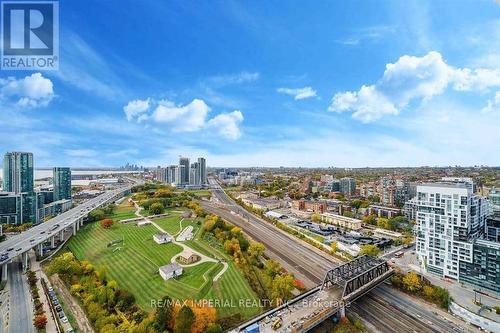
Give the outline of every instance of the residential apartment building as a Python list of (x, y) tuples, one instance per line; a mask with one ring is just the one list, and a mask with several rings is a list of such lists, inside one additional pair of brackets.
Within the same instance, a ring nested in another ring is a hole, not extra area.
[(3, 191), (17, 193), (29, 193), (33, 192), (34, 184), (33, 154), (25, 152), (8, 152), (4, 154), (3, 167)]
[(54, 190), (53, 199), (54, 201), (65, 200), (71, 200), (72, 196), (71, 187), (71, 171), (69, 167), (53, 167), (53, 182)]
[(180, 176), (180, 180), (179, 184), (189, 184), (189, 177), (190, 163), (190, 159), (186, 157), (181, 157), (179, 158)]
[(314, 201), (300, 200), (293, 200), (291, 204), (292, 208), (293, 209), (301, 211), (311, 211), (315, 213), (323, 213), (327, 210), (327, 206), (325, 202)]
[(472, 262), (462, 261), (459, 262), (459, 271), (460, 281), (484, 288), (500, 293), (500, 243), (495, 241), (491, 241), (480, 239), (474, 242), (472, 257)]
[(346, 177), (340, 179), (340, 192), (341, 192), (345, 195), (350, 196), (354, 195), (356, 190), (356, 183), (354, 178)]
[(440, 276), (460, 280), (460, 262), (473, 264), (473, 242), (484, 234), (487, 211), (487, 203), (485, 199), (473, 194), (471, 186), (462, 182), (422, 184), (417, 186), (416, 209), (416, 224), (415, 228), (416, 238), (416, 252), (422, 265), (427, 271)]

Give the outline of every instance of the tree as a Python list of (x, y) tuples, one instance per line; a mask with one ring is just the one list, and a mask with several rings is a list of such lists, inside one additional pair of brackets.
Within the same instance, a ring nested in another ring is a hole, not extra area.
[(368, 224), (375, 225), (376, 223), (376, 219), (374, 215), (371, 214), (369, 215), (364, 216), (362, 220), (363, 220), (363, 223)]
[(388, 229), (389, 229), (389, 220), (386, 218), (382, 218), (382, 217), (377, 219), (377, 226), (381, 228)]
[(252, 242), (248, 250), (249, 255), (254, 259), (257, 259), (261, 257), (265, 251), (265, 246), (261, 243), (256, 242)]
[(212, 307), (207, 306), (203, 306), (198, 303), (192, 302), (191, 308), (195, 315), (195, 320), (191, 327), (191, 333), (201, 333), (206, 332), (207, 327), (210, 325), (215, 324), (217, 318), (216, 309)]
[(403, 282), (407, 290), (411, 292), (417, 292), (421, 290), (422, 288), (422, 284), (420, 279), (416, 273), (414, 272), (410, 272), (403, 277)]
[(42, 314), (43, 315), (37, 315), (34, 319), (34, 323), (33, 323), (36, 328), (40, 330), (45, 328), (48, 321), (46, 316)]
[(380, 253), (380, 249), (375, 245), (369, 244), (365, 244), (367, 245), (362, 245), (359, 253), (360, 257), (362, 255), (367, 255), (375, 257)]
[(101, 226), (106, 229), (109, 229), (113, 224), (113, 220), (111, 219), (104, 219), (100, 221)]
[(156, 310), (154, 317), (154, 326), (158, 332), (163, 332), (171, 328), (170, 324), (173, 318), (173, 302), (169, 296), (164, 296), (161, 301), (160, 305)]
[(281, 272), (282, 268), (280, 263), (271, 259), (270, 259), (266, 261), (265, 266), (266, 273), (272, 278), (273, 278)]
[(164, 205), (158, 202), (157, 203), (153, 203), (149, 208), (150, 213), (154, 215), (163, 214), (164, 212)]
[(341, 214), (345, 217), (349, 217), (351, 218), (353, 217), (353, 213), (350, 211), (345, 211)]
[(179, 311), (175, 319), (174, 333), (190, 333), (191, 329), (191, 327), (193, 324), (195, 320), (195, 315), (191, 308), (189, 306), (185, 305), (179, 310)]
[(222, 327), (218, 324), (210, 324), (212, 325), (208, 326), (205, 332), (206, 333), (221, 333), (223, 332)]
[(88, 214), (88, 219), (91, 221), (97, 221), (101, 220), (105, 218), (105, 214), (103, 210), (101, 209), (96, 209), (92, 211)]
[(315, 214), (312, 214), (311, 219), (313, 222), (320, 222), (321, 220), (321, 215), (317, 213), (313, 213)]
[(274, 278), (272, 283), (272, 287), (271, 294), (273, 299), (277, 301), (278, 304), (291, 298), (292, 294), (292, 290), (294, 289), (294, 279), (292, 275), (288, 274), (282, 274), (284, 275), (279, 275)]
[(333, 241), (330, 246), (331, 246), (331, 251), (334, 253), (336, 253), (338, 249), (338, 243), (335, 241)]

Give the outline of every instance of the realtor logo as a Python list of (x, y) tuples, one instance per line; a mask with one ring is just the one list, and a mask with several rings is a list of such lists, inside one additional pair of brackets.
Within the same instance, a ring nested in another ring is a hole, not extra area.
[(57, 70), (59, 62), (59, 19), (58, 2), (54, 1), (2, 1), (1, 6), (1, 17), (2, 21), (1, 26), (2, 31), (1, 36), (2, 49), (1, 50), (1, 69), (6, 70)]

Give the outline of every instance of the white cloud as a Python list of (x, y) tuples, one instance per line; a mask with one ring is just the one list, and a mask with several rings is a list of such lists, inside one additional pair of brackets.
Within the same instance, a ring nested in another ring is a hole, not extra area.
[(234, 84), (239, 84), (249, 82), (257, 81), (260, 77), (260, 73), (256, 72), (251, 72), (244, 71), (235, 74), (219, 75), (210, 77), (205, 80), (206, 84), (217, 86), (222, 86)]
[(220, 114), (213, 118), (208, 121), (207, 126), (209, 129), (213, 129), (219, 134), (225, 138), (232, 140), (235, 140), (241, 137), (241, 131), (239, 126), (243, 120), (243, 114), (237, 110), (230, 113), (226, 113)]
[(292, 89), (294, 88), (278, 88), (276, 92), (286, 94), (294, 97), (295, 100), (300, 100), (316, 96), (317, 95), (315, 90), (311, 87), (307, 86), (308, 87)]
[(4, 98), (17, 98), (17, 105), (24, 107), (34, 107), (47, 106), (54, 96), (53, 85), (52, 81), (50, 79), (46, 78), (40, 73), (34, 73), (21, 79), (17, 79), (13, 77), (9, 77), (5, 79), (0, 79), (1, 95)]
[(123, 111), (125, 112), (128, 122), (132, 120), (136, 117), (141, 117), (141, 113), (142, 114), (148, 111), (150, 106), (150, 100), (149, 98), (145, 100), (141, 100), (139, 99), (130, 101), (127, 105), (123, 107)]
[(197, 131), (204, 127), (206, 121), (206, 117), (210, 110), (207, 104), (202, 100), (198, 99), (194, 99), (192, 102), (184, 106), (176, 106), (173, 102), (166, 100), (161, 100), (151, 116), (153, 120), (159, 123), (163, 123), (172, 125), (175, 131), (179, 131), (190, 132)]
[(352, 112), (354, 118), (366, 123), (374, 121), (386, 115), (396, 115), (413, 101), (426, 101), (437, 95), (443, 94), (449, 86), (458, 91), (474, 91), (487, 92), (490, 88), (500, 86), (500, 70), (484, 69), (455, 68), (445, 63), (440, 53), (433, 51), (422, 57), (418, 57), (405, 55), (399, 58), (397, 62), (387, 64), (382, 77), (375, 85), (363, 85), (358, 92), (339, 92), (334, 95), (327, 111), (336, 112)]
[[(241, 137), (241, 133), (240, 126), (243, 120), (243, 114), (239, 111), (235, 111), (228, 113), (221, 113), (217, 115), (212, 119), (208, 119), (208, 114), (212, 111), (203, 99), (194, 99), (189, 103), (185, 105), (177, 105), (168, 99), (157, 101), (148, 98), (147, 100), (135, 100), (131, 101), (123, 108), (128, 120), (136, 120), (137, 123), (146, 122), (146, 126), (155, 125), (168, 125), (168, 129), (174, 132), (196, 132), (206, 130), (207, 135), (213, 133), (226, 139), (235, 140)], [(154, 131), (162, 132), (160, 128), (153, 127)]]
[(491, 112), (500, 111), (500, 91), (497, 91), (494, 97), (488, 101), (486, 106), (482, 109), (482, 112), (487, 113)]
[[(329, 108), (328, 111), (342, 112), (354, 110), (353, 114), (353, 118), (357, 119), (365, 123), (371, 122), (376, 120), (387, 114), (397, 115), (399, 111), (396, 108), (384, 95), (377, 91), (374, 86), (362, 86), (359, 92), (346, 92), (341, 94), (337, 94), (333, 97), (332, 104)], [(334, 104), (336, 108), (332, 108)]]

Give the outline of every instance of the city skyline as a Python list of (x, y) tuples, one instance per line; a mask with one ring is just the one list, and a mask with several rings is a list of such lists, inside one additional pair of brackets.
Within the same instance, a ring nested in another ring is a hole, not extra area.
[[(3, 129), (0, 151), (32, 151), (37, 157), (37, 166), (65, 165), (72, 167), (116, 167), (129, 162), (150, 166), (168, 163), (181, 153), (191, 156), (205, 156), (213, 166), (270, 166), (337, 167), (449, 165), (499, 165), (496, 124), (500, 123), (499, 20), (500, 5), (486, 1), (463, 1), (451, 7), (441, 3), (424, 2), (349, 4), (318, 2), (297, 7), (284, 3), (271, 3), (261, 6), (236, 2), (213, 3), (195, 6), (176, 1), (164, 7), (150, 1), (138, 6), (131, 2), (120, 2), (120, 12), (110, 3), (65, 3), (60, 12), (60, 67), (57, 72), (13, 71), (3, 73), (0, 82), (0, 123)], [(102, 30), (103, 26), (121, 27), (124, 38), (117, 38), (113, 29)], [(76, 18), (84, 5), (90, 19), (83, 21)], [(140, 21), (123, 13), (136, 12)]]

